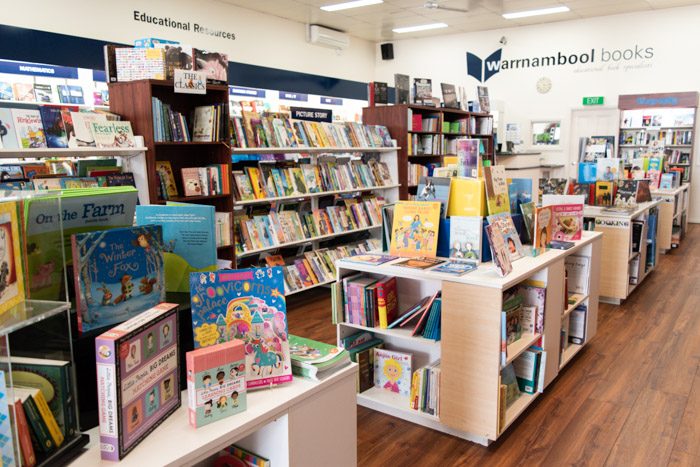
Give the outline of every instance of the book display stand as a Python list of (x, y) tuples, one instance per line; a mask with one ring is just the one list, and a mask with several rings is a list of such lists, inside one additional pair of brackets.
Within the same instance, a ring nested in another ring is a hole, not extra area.
[(678, 247), (681, 241), (685, 236), (687, 231), (690, 190), (690, 184), (684, 184), (679, 187), (671, 190), (651, 190), (651, 194), (655, 198), (663, 201), (659, 206), (659, 224), (657, 238), (658, 246), (662, 254), (666, 254), (670, 249)]

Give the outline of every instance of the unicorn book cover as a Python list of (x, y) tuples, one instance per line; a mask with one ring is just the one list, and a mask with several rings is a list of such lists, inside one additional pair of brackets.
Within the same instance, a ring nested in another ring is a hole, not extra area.
[(292, 381), (292, 373), (288, 339), (283, 271), (282, 267), (241, 269), (229, 271), (190, 273), (191, 304), (194, 340), (194, 347), (198, 348), (238, 339), (243, 340), (245, 350), (246, 386), (250, 389)]

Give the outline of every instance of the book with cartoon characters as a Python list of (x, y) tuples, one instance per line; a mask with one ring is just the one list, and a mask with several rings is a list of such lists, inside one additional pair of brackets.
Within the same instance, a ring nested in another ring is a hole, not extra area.
[(102, 460), (117, 461), (125, 456), (181, 405), (180, 376), (178, 365), (179, 357), (178, 308), (176, 304), (160, 303), (97, 337), (95, 341), (98, 399), (98, 409), (101, 456)]
[(20, 249), (20, 239), (17, 211), (18, 207), (16, 202), (2, 202), (0, 206), (0, 314), (5, 312), (23, 300), (25, 296), (24, 282), (22, 270), (22, 261)]
[(490, 215), (501, 213), (506, 213), (510, 212), (510, 205), (507, 180), (504, 166), (497, 165), (484, 167), (484, 174), (488, 211)]
[(250, 389), (293, 381), (288, 338), (283, 268), (277, 266), (266, 268), (254, 268), (190, 274), (192, 322), (195, 348), (205, 347), (239, 338), (245, 343), (246, 387)]
[(431, 258), (436, 256), (441, 203), (437, 202), (417, 201), (400, 201), (395, 204), (390, 247), (389, 254), (404, 257), (426, 256)]
[(381, 389), (387, 390), (408, 398), (410, 394), (412, 374), (412, 354), (376, 348), (374, 352), (374, 386)]
[(245, 357), (244, 343), (240, 340), (235, 339), (230, 341), (187, 352), (186, 357), (188, 397), (188, 416), (190, 425), (197, 428), (246, 410)]
[(157, 225), (140, 226), (74, 234), (71, 238), (76, 305), (79, 331), (84, 332), (123, 322), (164, 301), (165, 297), (162, 228)]
[(459, 260), (466, 259), (481, 262), (481, 245), (483, 226), (483, 221), (481, 216), (453, 216), (450, 218), (449, 253), (449, 257)]

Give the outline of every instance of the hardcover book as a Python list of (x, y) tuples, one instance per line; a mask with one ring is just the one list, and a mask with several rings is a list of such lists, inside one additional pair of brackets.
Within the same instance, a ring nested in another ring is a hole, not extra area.
[(615, 181), (621, 178), (623, 173), (622, 166), (622, 159), (618, 158), (599, 158), (596, 163), (596, 176), (597, 180), (610, 182)]
[(420, 104), (432, 104), (432, 83), (431, 79), (419, 78), (414, 78), (414, 97), (415, 103)]
[(17, 139), (20, 148), (26, 149), (33, 148), (46, 148), (47, 144), (39, 110), (13, 108), (11, 111), (15, 128), (15, 132)]
[(505, 241), (501, 232), (496, 226), (492, 225), (486, 226), (486, 231), (490, 246), (494, 265), (499, 275), (503, 277), (510, 273), (512, 270), (512, 266), (509, 253)]
[(75, 136), (74, 140), (69, 137), (69, 145), (74, 145), (71, 147), (91, 146), (95, 146), (96, 144), (92, 128), (92, 123), (100, 123), (104, 125), (107, 123), (107, 119), (104, 114), (84, 112), (70, 112), (72, 120)]
[(64, 122), (63, 121), (61, 107), (43, 106), (40, 109), (40, 113), (48, 148), (64, 148), (68, 147), (68, 139)]
[(97, 376), (99, 429), (102, 460), (117, 461), (125, 456), (181, 405), (180, 374), (178, 366), (179, 342), (177, 304), (161, 303), (97, 337), (95, 341)]
[(246, 385), (249, 390), (292, 381), (292, 376), (287, 329), (286, 306), (284, 294), (283, 268), (278, 266), (270, 268), (255, 268), (190, 274), (192, 321), (195, 348), (203, 347), (236, 339), (244, 340), (246, 353)]
[(446, 177), (421, 177), (417, 189), (415, 201), (438, 201), (441, 203), (440, 214), (443, 219), (446, 216), (447, 206), (449, 198), (451, 179)]
[(245, 351), (243, 341), (235, 339), (230, 341), (187, 352), (186, 357), (188, 397), (188, 416), (190, 425), (197, 428), (246, 410)]
[(552, 210), (550, 206), (545, 207), (538, 207), (535, 209), (534, 226), (534, 233), (535, 237), (533, 241), (533, 248), (537, 254), (541, 254), (545, 252), (552, 239)]
[(165, 194), (169, 197), (174, 197), (178, 196), (178, 193), (173, 172), (172, 167), (169, 161), (156, 161), (155, 166), (157, 172), (161, 180), (161, 184), (165, 185)]
[(638, 203), (652, 201), (650, 190), (650, 184), (649, 180), (638, 180), (637, 185), (636, 200)]
[(13, 83), (12, 87), (15, 100), (23, 102), (35, 102), (34, 85), (31, 83)]
[(205, 71), (207, 74), (207, 81), (219, 84), (228, 84), (228, 58), (227, 54), (203, 50), (194, 48), (193, 50), (194, 60), (194, 71)]
[(408, 104), (410, 100), (410, 78), (408, 75), (400, 74), (394, 74), (395, 89), (396, 95), (396, 104)]
[(0, 314), (4, 313), (17, 304), (24, 300), (25, 290), (20, 244), (23, 240), (19, 234), (18, 207), (16, 202), (2, 202), (0, 206)]
[(15, 127), (14, 119), (11, 112), (12, 109), (0, 107), (0, 146), (5, 149), (16, 149), (20, 148), (20, 144)]
[(552, 240), (561, 241), (573, 241), (581, 239), (583, 224), (583, 212), (584, 206), (581, 204), (563, 204), (551, 206), (552, 214)]
[(531, 178), (513, 178), (508, 180), (508, 189), (511, 214), (520, 214), (520, 205), (527, 203), (532, 202), (532, 195), (533, 191), (532, 180)]
[(450, 191), (450, 197), (448, 207), (448, 216), (485, 216), (487, 212), (485, 192), (483, 179), (459, 178), (453, 178)]
[(511, 262), (521, 258), (524, 254), (522, 245), (518, 234), (512, 219), (509, 213), (500, 213), (502, 214), (492, 215), (487, 218), (490, 225), (492, 225), (499, 230), (506, 245)]
[(459, 105), (456, 92), (455, 85), (446, 83), (441, 83), (441, 88), (444, 106), (448, 108), (459, 108)]
[(158, 224), (137, 227), (121, 228), (72, 235), (73, 266), (75, 285), (78, 326), (81, 333), (125, 321), (165, 300), (162, 228)]
[(443, 260), (432, 257), (411, 257), (398, 262), (391, 265), (395, 266), (404, 267), (415, 269), (427, 269), (444, 263)]
[(490, 113), (490, 101), (489, 96), (488, 87), (484, 86), (477, 86), (477, 92), (479, 104), (480, 112)]
[(10, 416), (10, 406), (15, 404), (10, 398), (7, 389), (5, 375), (5, 371), (0, 370), (0, 457), (3, 466), (15, 466), (15, 453), (14, 448), (18, 443), (13, 442), (14, 434)]
[(200, 175), (199, 167), (181, 168), (182, 182), (184, 190), (184, 194), (186, 197), (191, 196), (201, 196), (205, 194), (202, 181)]
[(464, 259), (472, 260), (478, 262), (481, 260), (481, 243), (483, 227), (483, 221), (481, 216), (453, 216), (450, 218), (449, 251), (449, 257), (459, 260)]
[(456, 140), (456, 147), (459, 169), (458, 176), (471, 178), (475, 179), (479, 177), (480, 173), (479, 167), (480, 165), (480, 160), (479, 147), (480, 141), (477, 139), (471, 139), (461, 138)]
[(637, 188), (638, 180), (633, 180), (626, 179), (622, 180), (619, 180), (617, 184), (617, 192), (616, 192), (614, 205), (620, 207), (634, 207), (637, 203)]
[(510, 209), (507, 180), (505, 174), (505, 167), (497, 165), (484, 167), (484, 174), (488, 211), (490, 215), (501, 213), (508, 213)]
[(449, 261), (432, 269), (433, 272), (443, 273), (457, 276), (461, 276), (478, 268), (477, 264), (473, 262), (461, 261), (455, 260), (457, 261)]
[(399, 256), (425, 256), (434, 257), (436, 253), (441, 204), (438, 202), (400, 201), (395, 204), (391, 240), (389, 254)]
[(38, 102), (45, 103), (49, 103), (54, 102), (53, 95), (52, 86), (48, 84), (35, 84), (34, 88), (36, 100)]
[(613, 202), (614, 182), (610, 181), (596, 181), (595, 196), (596, 206), (612, 206)]
[(408, 398), (410, 391), (412, 372), (412, 355), (407, 353), (382, 349), (375, 349), (374, 354), (374, 386), (378, 388), (384, 389)]

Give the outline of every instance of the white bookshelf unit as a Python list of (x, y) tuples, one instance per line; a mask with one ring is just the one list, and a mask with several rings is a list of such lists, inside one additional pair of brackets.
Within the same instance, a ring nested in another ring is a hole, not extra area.
[(673, 248), (677, 248), (684, 237), (687, 230), (688, 217), (690, 194), (690, 184), (684, 184), (679, 187), (671, 190), (652, 190), (651, 193), (654, 198), (662, 201), (659, 207), (659, 219), (658, 244), (661, 253), (666, 253)]
[[(413, 370), (441, 359), (440, 414), (435, 416), (411, 409), (407, 398), (376, 387), (356, 395), (358, 404), (426, 427), (485, 445), (499, 438), (507, 428), (539, 395), (524, 393), (501, 414), (499, 401), (501, 332), (501, 312), (503, 308), (503, 292), (528, 279), (540, 281), (546, 285), (546, 303), (544, 313), (543, 349), (546, 355), (540, 376), (543, 390), (556, 378), (559, 372), (583, 346), (595, 336), (597, 328), (598, 296), (602, 240), (603, 234), (596, 232), (583, 232), (583, 238), (568, 250), (550, 250), (536, 257), (525, 257), (513, 263), (513, 272), (505, 277), (499, 277), (492, 263), (483, 264), (476, 270), (461, 276), (453, 276), (427, 270), (420, 270), (391, 265), (397, 260), (378, 266), (362, 265), (343, 260), (337, 261), (338, 279), (360, 272), (375, 276), (396, 276), (399, 310), (404, 310), (421, 298), (438, 290), (442, 290), (441, 341), (435, 341), (421, 337), (413, 337), (409, 329), (382, 329), (341, 322), (337, 325), (338, 340), (362, 330), (369, 330), (384, 341), (385, 348), (412, 353)], [(588, 294), (573, 297), (576, 304), (587, 304), (584, 345), (560, 347), (560, 330), (572, 309), (565, 290), (565, 259), (572, 255), (587, 257), (589, 262), (587, 282)], [(508, 362), (512, 360), (538, 340), (539, 335), (524, 333), (521, 338), (508, 346)]]

